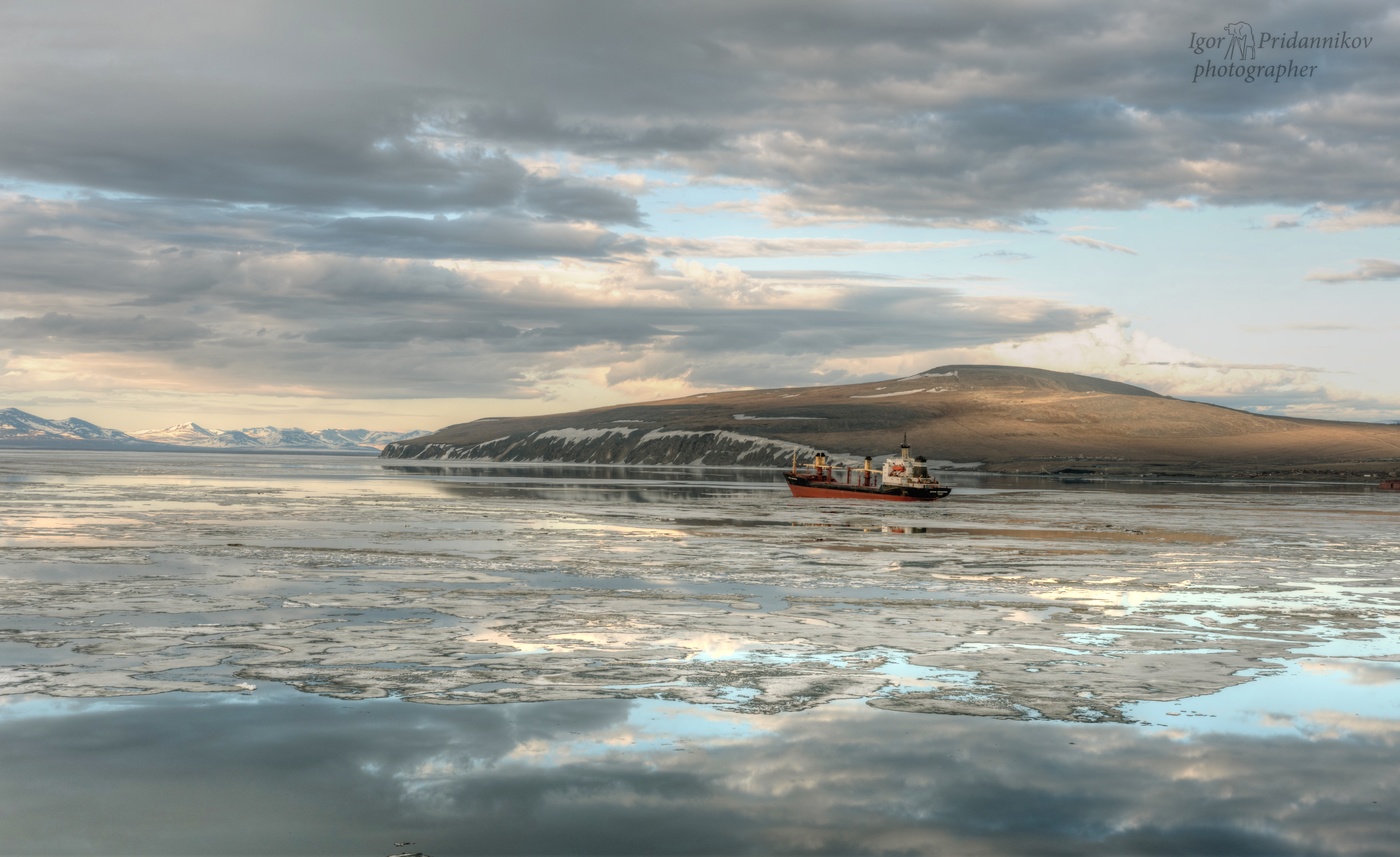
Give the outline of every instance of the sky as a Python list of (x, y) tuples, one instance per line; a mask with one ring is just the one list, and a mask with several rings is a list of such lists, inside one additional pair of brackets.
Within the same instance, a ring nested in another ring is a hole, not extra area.
[(494, 416), (550, 413), (724, 389), (849, 383), (895, 377), (953, 363), (996, 363), (1077, 372), (1142, 385), (1160, 393), (1272, 414), (1367, 421), (1400, 421), (1400, 7), (1378, 0), (1138, 3), (1001, 0), (977, 2), (314, 2), (8, 4), (0, 5), (0, 405), (132, 431), (192, 421), (219, 429), (261, 425), (417, 430)]

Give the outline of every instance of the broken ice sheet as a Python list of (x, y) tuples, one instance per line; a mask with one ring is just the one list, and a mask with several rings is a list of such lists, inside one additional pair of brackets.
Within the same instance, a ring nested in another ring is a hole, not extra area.
[[(780, 713), (851, 699), (900, 711), (1093, 721), (1124, 719), (1132, 703), (1204, 696), (1241, 683), (1302, 653), (1388, 658), (1399, 652), (1390, 569), (1400, 556), (1400, 513), (1372, 494), (1063, 487), (971, 490), (930, 506), (884, 508), (791, 500), (761, 475), (692, 492), (669, 470), (651, 480), (629, 471), (627, 491), (612, 490), (606, 468), (573, 475), (543, 503), (540, 473), (519, 467), (477, 492), (469, 474), (407, 474), (369, 462), (338, 462), (335, 479), (297, 459), (258, 464), (253, 475), (198, 457), (141, 471), (135, 455), (64, 464), (82, 490), (57, 477), (0, 486), (0, 513), (15, 533), (1, 548), (0, 643), (7, 664), (0, 692), (79, 696), (228, 691), (275, 682), (327, 696), (457, 704), (604, 698), (661, 698), (754, 713)], [(63, 527), (25, 524), (37, 502)]]

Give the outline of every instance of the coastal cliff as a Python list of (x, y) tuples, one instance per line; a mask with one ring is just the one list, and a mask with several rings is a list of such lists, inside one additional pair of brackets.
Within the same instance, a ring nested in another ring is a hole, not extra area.
[(808, 457), (815, 450), (808, 445), (721, 430), (700, 431), (670, 430), (664, 428), (610, 427), (606, 428), (568, 428), (516, 433), (479, 443), (419, 443), (422, 439), (388, 445), (381, 457), (425, 459), (486, 459), (498, 461), (545, 461), (589, 463), (674, 464), (721, 466), (769, 466), (790, 461), (793, 453)]
[(1362, 478), (1400, 473), (1400, 426), (1273, 417), (1166, 397), (1140, 387), (1091, 377), (1023, 367), (957, 365), (940, 367), (906, 378), (852, 385), (737, 391), (537, 417), (480, 419), (388, 445), (381, 456), (393, 459), (545, 461), (588, 463), (776, 466), (823, 449), (841, 457), (892, 453), (905, 433), (917, 451), (933, 459), (1006, 472), (1162, 476)]

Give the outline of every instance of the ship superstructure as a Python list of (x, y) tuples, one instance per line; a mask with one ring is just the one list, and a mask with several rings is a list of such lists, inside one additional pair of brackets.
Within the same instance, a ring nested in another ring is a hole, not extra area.
[(861, 467), (832, 463), (825, 452), (818, 452), (811, 463), (799, 466), (794, 453), (792, 468), (783, 475), (794, 497), (840, 499), (875, 499), (901, 501), (927, 501), (940, 499), (951, 493), (951, 488), (940, 484), (931, 473), (924, 456), (912, 457), (907, 438), (901, 444), (899, 456), (886, 459), (879, 469), (872, 468), (872, 457), (866, 456)]

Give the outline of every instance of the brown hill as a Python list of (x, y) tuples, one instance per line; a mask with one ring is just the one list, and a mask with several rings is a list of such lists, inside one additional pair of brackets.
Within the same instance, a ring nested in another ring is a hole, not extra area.
[(1400, 426), (1272, 417), (1166, 397), (1132, 385), (1084, 376), (1023, 367), (957, 365), (940, 367), (911, 377), (865, 384), (727, 392), (539, 417), (482, 419), (388, 446), (383, 455), (396, 458), (474, 458), (635, 463), (776, 464), (788, 460), (794, 451), (828, 450), (838, 455), (890, 453), (906, 431), (915, 451), (934, 459), (979, 463), (997, 471), (1222, 476), (1332, 476), (1393, 474), (1400, 470)]

